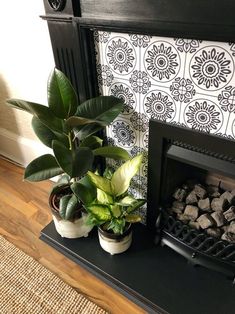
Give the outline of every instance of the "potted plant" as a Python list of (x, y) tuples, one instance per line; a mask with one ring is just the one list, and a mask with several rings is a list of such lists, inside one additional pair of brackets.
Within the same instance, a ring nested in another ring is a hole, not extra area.
[[(49, 199), (49, 203), (52, 210), (52, 214), (56, 229), (61, 236), (71, 238), (86, 236), (92, 227), (84, 223), (86, 213), (83, 212), (79, 196), (79, 189), (82, 190), (90, 185), (89, 181), (85, 176), (88, 170), (94, 169), (97, 157), (98, 156), (120, 159), (124, 160), (129, 159), (129, 154), (123, 149), (116, 147), (103, 146), (103, 140), (95, 134), (113, 121), (121, 111), (123, 107), (123, 102), (119, 99), (112, 96), (102, 96), (90, 99), (80, 104), (76, 93), (67, 77), (58, 69), (54, 69), (49, 76), (47, 88), (48, 100), (48, 106), (17, 99), (11, 99), (7, 101), (10, 106), (17, 109), (23, 110), (33, 115), (32, 122), (32, 127), (35, 133), (41, 142), (52, 149), (52, 154), (45, 154), (32, 161), (25, 169), (24, 179), (31, 181), (39, 181), (48, 179), (60, 175), (59, 180), (50, 193)], [(90, 200), (86, 197), (82, 199), (87, 202)]]
[[(83, 203), (88, 213), (88, 224), (94, 225), (98, 226), (98, 232), (100, 244), (103, 249), (113, 255), (126, 251), (130, 247), (132, 239), (132, 231), (131, 224), (141, 221), (140, 215), (133, 213), (146, 202), (144, 199), (135, 199), (128, 191), (131, 180), (138, 171), (142, 162), (143, 156), (141, 153), (135, 157), (127, 161), (114, 172), (109, 169), (106, 169), (102, 177), (99, 174), (88, 171), (88, 176), (96, 190), (96, 196), (93, 189), (91, 193), (89, 201)], [(89, 189), (84, 190), (84, 196), (89, 194)]]

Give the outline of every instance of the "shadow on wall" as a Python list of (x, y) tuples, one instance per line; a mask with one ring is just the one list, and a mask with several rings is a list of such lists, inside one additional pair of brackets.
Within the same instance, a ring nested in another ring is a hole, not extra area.
[(20, 143), (19, 128), (18, 128), (15, 114), (14, 109), (10, 108), (5, 101), (11, 97), (6, 83), (2, 75), (0, 73), (0, 154), (20, 164), (24, 165), (24, 160), (21, 147), (20, 148)]

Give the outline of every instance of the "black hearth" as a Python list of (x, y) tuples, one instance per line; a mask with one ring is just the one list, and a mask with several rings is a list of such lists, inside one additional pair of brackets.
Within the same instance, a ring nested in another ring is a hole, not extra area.
[[(186, 183), (188, 180), (192, 186), (190, 190), (201, 187), (198, 183), (205, 185), (213, 182), (209, 187), (217, 186), (221, 190), (221, 194), (225, 191), (234, 189), (235, 185), (235, 142), (224, 138), (189, 129), (167, 124), (152, 120), (150, 124), (149, 157), (149, 175), (148, 210), (147, 223), (152, 229), (156, 228), (156, 242), (170, 247), (184, 256), (194, 264), (201, 265), (220, 271), (234, 278), (235, 274), (235, 245), (234, 241), (227, 241), (223, 239), (229, 234), (225, 232), (222, 239), (211, 235), (208, 231), (220, 231), (212, 217), (214, 212), (210, 207), (210, 201), (213, 205), (212, 197), (202, 188), (204, 195), (200, 198), (208, 201), (209, 207), (206, 213), (197, 207), (186, 204), (194, 204), (194, 201), (185, 202), (186, 195), (190, 193), (185, 191), (190, 188)], [(182, 213), (188, 210), (192, 209), (196, 210), (196, 217), (190, 222), (196, 225), (196, 228), (185, 223), (188, 216)], [(175, 209), (171, 206), (174, 199), (173, 195), (175, 190), (179, 193), (183, 191), (185, 195), (178, 195), (174, 198), (180, 200), (179, 207)], [(230, 214), (235, 208), (233, 205), (228, 203), (226, 207), (219, 209), (220, 215), (226, 215), (226, 210), (230, 209)], [(210, 219), (208, 226), (200, 226), (197, 221), (201, 222), (197, 215), (200, 211), (201, 218)], [(223, 223), (227, 228), (234, 218), (230, 218), (231, 222), (228, 222), (225, 218)], [(220, 192), (215, 201), (220, 202)], [(217, 227), (211, 228), (206, 228), (214, 225)], [(179, 189), (180, 185), (184, 188)], [(192, 179), (196, 181), (192, 183)]]

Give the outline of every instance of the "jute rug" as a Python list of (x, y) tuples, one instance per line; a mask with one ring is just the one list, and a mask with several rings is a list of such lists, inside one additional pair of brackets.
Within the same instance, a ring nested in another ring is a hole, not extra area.
[(82, 295), (78, 293), (68, 285), (43, 266), (10, 243), (1, 236), (0, 237), (0, 313), (3, 314), (78, 314), (103, 314), (108, 313)]

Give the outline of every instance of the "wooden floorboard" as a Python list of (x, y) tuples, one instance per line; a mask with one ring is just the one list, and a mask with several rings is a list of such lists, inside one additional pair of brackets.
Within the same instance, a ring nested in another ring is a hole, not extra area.
[(40, 240), (39, 236), (41, 229), (51, 221), (51, 215), (47, 204), (48, 196), (48, 192), (52, 185), (52, 182), (46, 181), (36, 183), (32, 183), (22, 180), (24, 170), (20, 167), (0, 157), (0, 233), (9, 241), (42, 264), (57, 275), (68, 284), (111, 313), (118, 314), (140, 314), (145, 312), (113, 289), (61, 254)]

